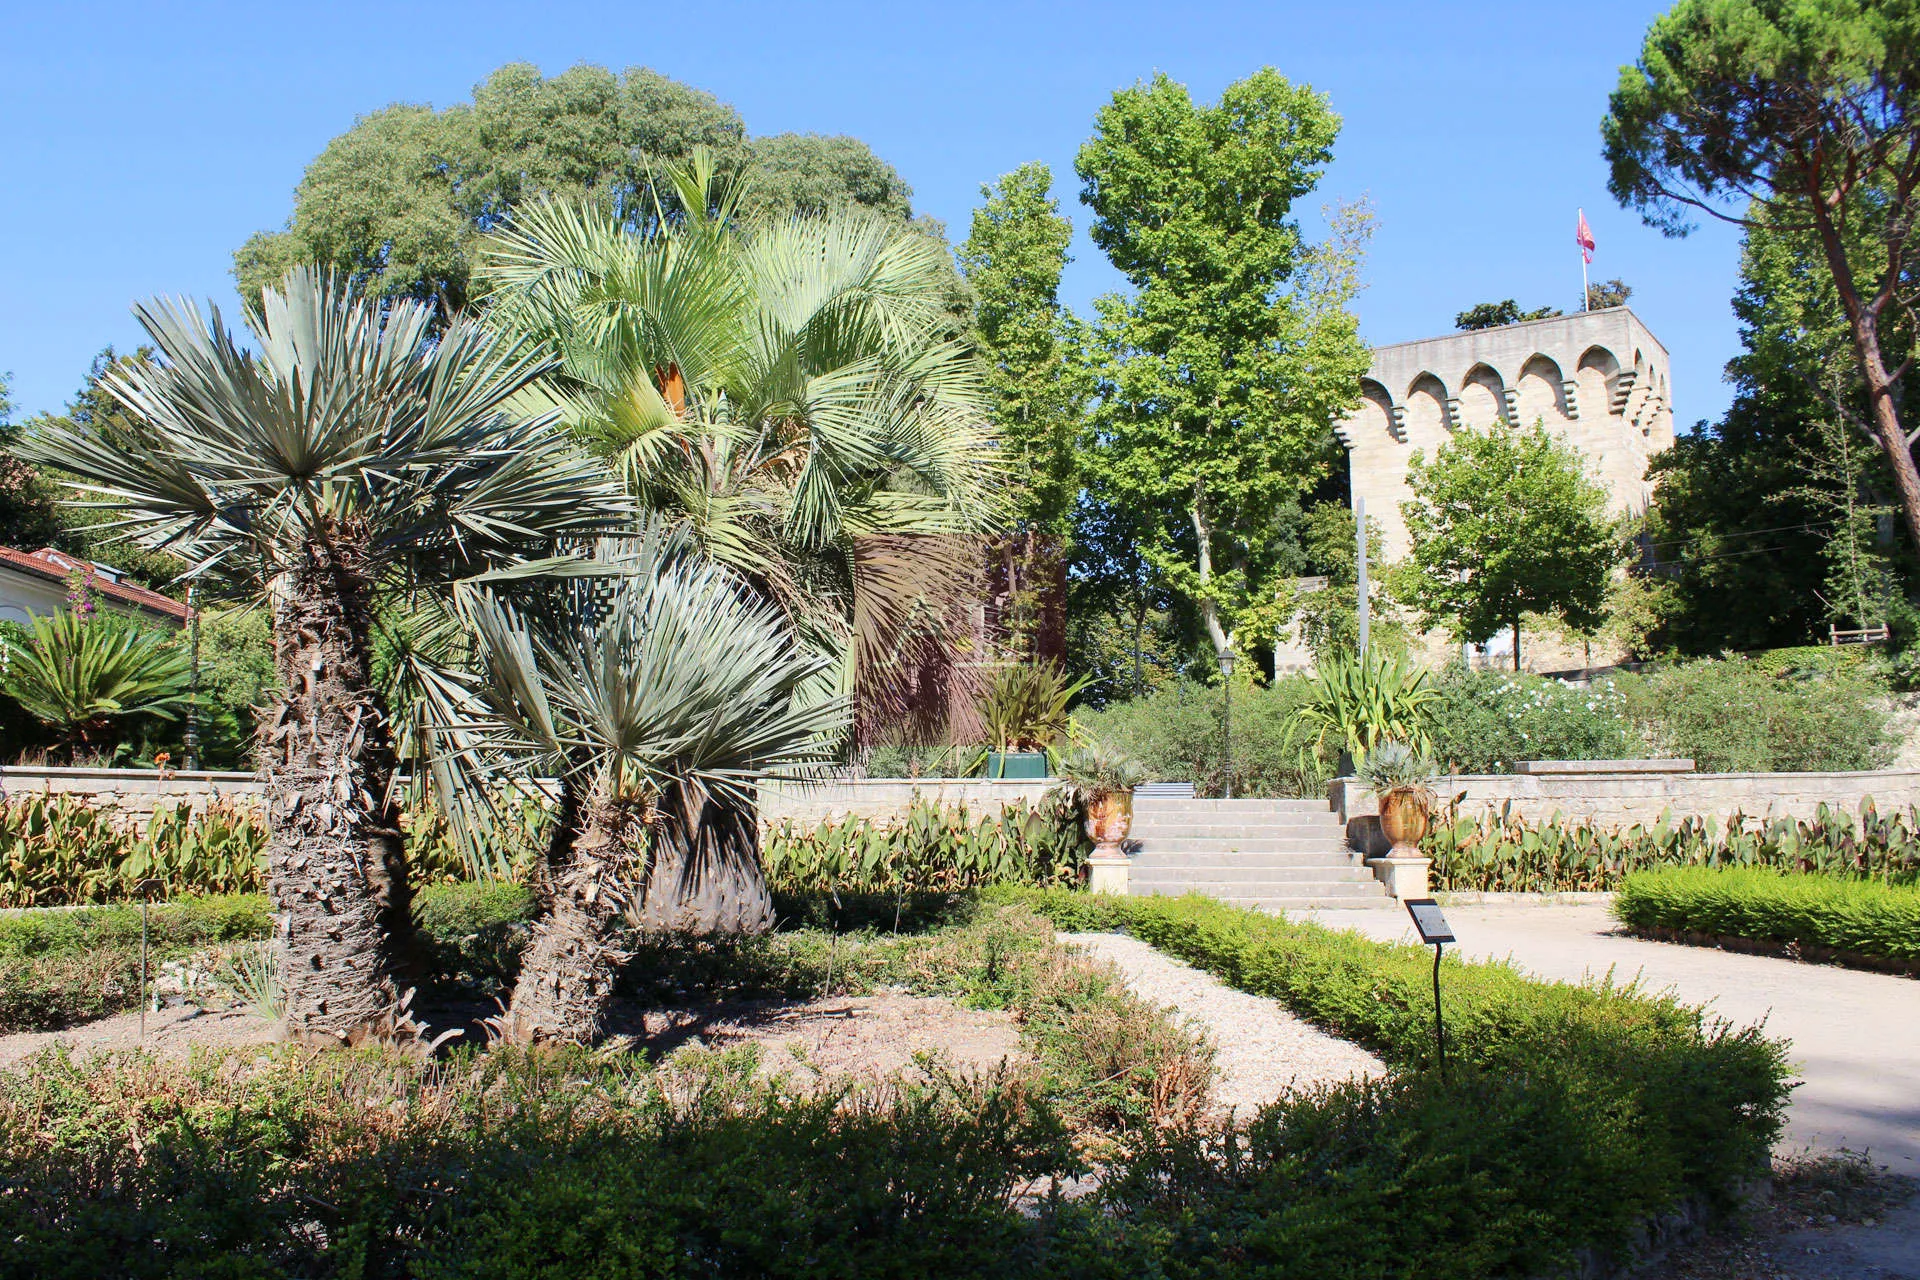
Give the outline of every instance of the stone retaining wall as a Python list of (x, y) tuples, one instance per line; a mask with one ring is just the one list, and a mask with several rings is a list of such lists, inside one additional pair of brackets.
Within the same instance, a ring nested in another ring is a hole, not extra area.
[(215, 798), (247, 805), (261, 804), (265, 784), (253, 773), (96, 768), (0, 767), (0, 796), (11, 799), (31, 794), (80, 794), (103, 806), (110, 804), (137, 823), (144, 824), (158, 805), (186, 804), (202, 810)]
[[(1536, 823), (1552, 817), (1610, 827), (1652, 824), (1667, 810), (1674, 815), (1712, 814), (1723, 820), (1736, 812), (1752, 817), (1812, 818), (1821, 804), (1855, 813), (1869, 796), (1883, 812), (1920, 804), (1920, 770), (1889, 770), (1837, 773), (1732, 773), (1654, 772), (1643, 768), (1585, 772), (1564, 766), (1556, 770), (1507, 775), (1454, 775), (1437, 780), (1433, 788), (1444, 805), (1458, 801), (1462, 814), (1496, 811), (1509, 802), (1514, 813)], [(1378, 813), (1375, 799), (1365, 786), (1354, 779), (1339, 779), (1330, 785), (1330, 806), (1346, 821)]]
[(772, 827), (790, 821), (804, 827), (815, 826), (827, 819), (860, 816), (884, 820), (901, 818), (911, 809), (916, 793), (934, 804), (945, 806), (964, 804), (973, 818), (998, 812), (1018, 800), (1033, 805), (1055, 784), (1049, 780), (1010, 781), (970, 778), (962, 779), (871, 779), (830, 781), (802, 787), (792, 784), (762, 787), (760, 798), (761, 825)]
[[(835, 780), (811, 785), (785, 784), (763, 788), (761, 799), (762, 825), (774, 826), (789, 820), (805, 826), (852, 815), (884, 819), (903, 817), (917, 793), (940, 805), (964, 804), (975, 817), (999, 811), (1014, 801), (1037, 802), (1053, 784), (1049, 781), (998, 781), (982, 779)], [(158, 804), (187, 803), (200, 810), (216, 797), (245, 804), (260, 804), (265, 786), (255, 774), (124, 769), (0, 767), (0, 796), (15, 797), (32, 793), (75, 793), (89, 796), (96, 804), (110, 804), (138, 823), (144, 823)]]

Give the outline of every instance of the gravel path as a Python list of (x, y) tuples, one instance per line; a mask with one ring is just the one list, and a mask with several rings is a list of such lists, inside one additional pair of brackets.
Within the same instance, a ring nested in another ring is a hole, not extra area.
[(1172, 1009), (1203, 1026), (1217, 1046), (1216, 1062), (1221, 1074), (1215, 1090), (1216, 1104), (1245, 1116), (1294, 1089), (1341, 1081), (1357, 1075), (1372, 1077), (1386, 1074), (1382, 1061), (1362, 1048), (1332, 1036), (1296, 1017), (1275, 1001), (1238, 991), (1208, 974), (1126, 935), (1107, 933), (1063, 933), (1062, 940), (1117, 967), (1136, 996)]

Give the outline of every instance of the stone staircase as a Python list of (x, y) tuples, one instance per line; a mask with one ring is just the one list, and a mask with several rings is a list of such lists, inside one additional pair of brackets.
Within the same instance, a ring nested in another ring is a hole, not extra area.
[(1348, 848), (1342, 823), (1322, 800), (1207, 800), (1136, 795), (1128, 849), (1131, 853), (1128, 888), (1130, 895), (1202, 893), (1236, 905), (1266, 909), (1368, 907), (1391, 901), (1358, 852)]

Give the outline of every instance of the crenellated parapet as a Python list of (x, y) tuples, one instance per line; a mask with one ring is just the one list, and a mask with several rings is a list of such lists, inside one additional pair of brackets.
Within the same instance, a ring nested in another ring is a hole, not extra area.
[(1366, 499), (1369, 516), (1381, 524), (1391, 558), (1407, 551), (1407, 536), (1398, 506), (1406, 497), (1406, 469), (1415, 453), (1430, 454), (1455, 431), (1542, 421), (1585, 454), (1595, 477), (1606, 484), (1618, 510), (1643, 509), (1649, 495), (1645, 475), (1647, 459), (1673, 442), (1668, 352), (1629, 308), (1619, 307), (1379, 347), (1361, 387), (1361, 406), (1336, 428), (1349, 453), (1354, 495)]

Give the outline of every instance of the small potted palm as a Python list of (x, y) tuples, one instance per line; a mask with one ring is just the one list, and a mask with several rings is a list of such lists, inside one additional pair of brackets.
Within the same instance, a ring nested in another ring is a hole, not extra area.
[(1377, 796), (1381, 830), (1391, 844), (1386, 856), (1368, 861), (1396, 899), (1425, 896), (1429, 861), (1420, 854), (1419, 844), (1428, 832), (1436, 797), (1431, 787), (1436, 772), (1430, 759), (1412, 747), (1398, 741), (1384, 741), (1367, 752), (1358, 769), (1358, 776)]
[(1087, 836), (1095, 843), (1089, 862), (1089, 888), (1096, 892), (1126, 892), (1127, 865), (1123, 844), (1131, 828), (1134, 788), (1147, 779), (1147, 770), (1134, 759), (1096, 744), (1070, 749), (1059, 756), (1054, 768), (1059, 780), (1055, 790), (1083, 812)]

